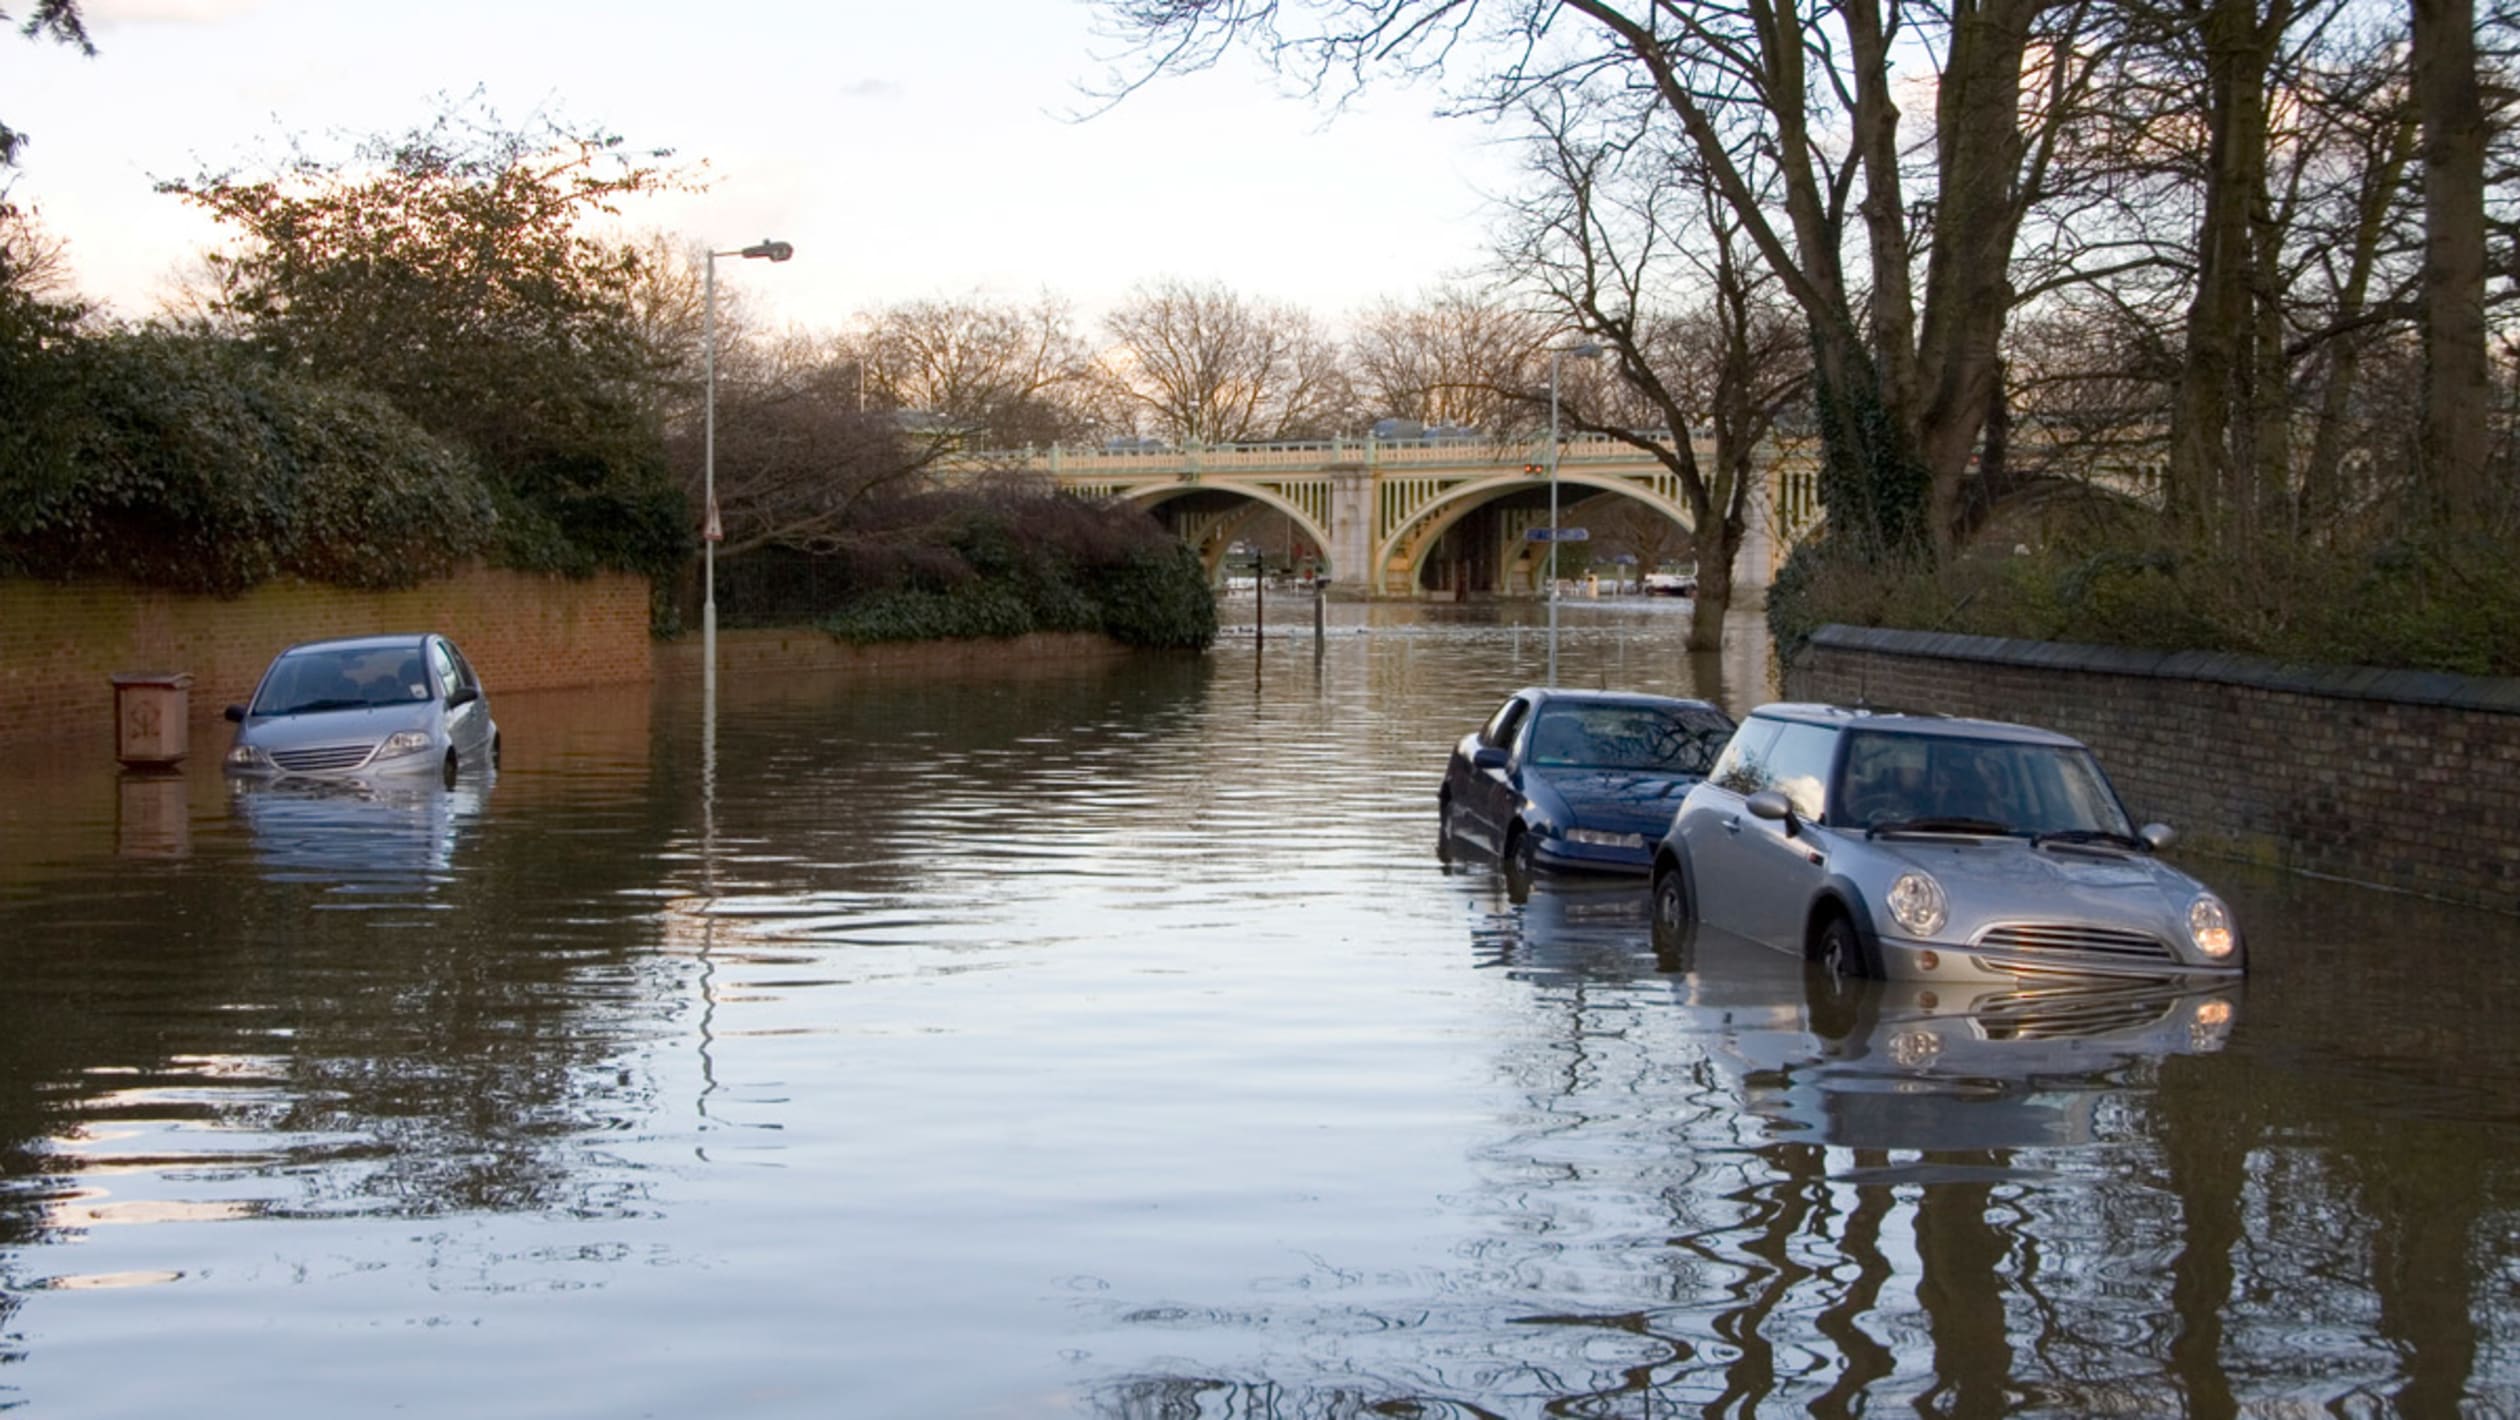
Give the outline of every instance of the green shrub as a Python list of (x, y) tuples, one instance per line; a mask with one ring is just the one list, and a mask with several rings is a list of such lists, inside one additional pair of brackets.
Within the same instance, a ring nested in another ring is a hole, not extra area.
[(1939, 567), (1830, 558), (1823, 543), (1799, 548), (1781, 572), (1769, 600), (1770, 627), (1788, 655), (1818, 626), (1829, 622), (2170, 650), (2218, 650), (2298, 662), (2520, 676), (2520, 570), (2502, 544), (2484, 534), (2400, 538), (2358, 546), (2323, 546), (2282, 535), (2207, 546), (2170, 537), (2160, 529), (2117, 527), (2102, 536), (2010, 554), (1979, 547)]
[(0, 466), (0, 568), (42, 577), (116, 576), (184, 590), (232, 594), (284, 573), (353, 586), (402, 586), (442, 572), (486, 547), (495, 518), (489, 493), (468, 457), (422, 432), (376, 396), (277, 371), (229, 342), (159, 330), (114, 335), (55, 352), (80, 392), (60, 457)]
[(1034, 632), (1099, 631), (1133, 647), (1205, 649), (1218, 634), (1214, 601), (1199, 558), (1140, 511), (1059, 495), (982, 490), (926, 494), (871, 512), (855, 554), (821, 558), (786, 554), (757, 558), (751, 570), (734, 570), (735, 600), (748, 624), (807, 621), (853, 642), (1010, 637)]

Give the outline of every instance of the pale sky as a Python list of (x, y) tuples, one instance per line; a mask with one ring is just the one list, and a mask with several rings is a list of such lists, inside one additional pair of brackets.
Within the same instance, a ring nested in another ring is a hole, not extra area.
[(1027, 302), (1045, 290), (1069, 299), (1088, 323), (1141, 278), (1217, 280), (1248, 296), (1295, 302), (1333, 320), (1381, 296), (1405, 299), (1484, 259), (1490, 197), (1516, 182), (1517, 154), (1476, 121), (1435, 117), (1436, 94), (1386, 83), (1341, 114), (1281, 93), (1254, 63), (1160, 81), (1095, 119), (1070, 122), (1109, 47), (1078, 0), (768, 1), (739, 6), (616, 0), (85, 0), (97, 56), (0, 34), (0, 118), (29, 136), (12, 195), (64, 241), (79, 288), (125, 315), (146, 315), (219, 230), (152, 183), (278, 155), (292, 133), (335, 156), (359, 136), (410, 131), (434, 113), (433, 97), (479, 89), (511, 121), (543, 108), (709, 165), (710, 191), (632, 212), (631, 220), (731, 249), (770, 236), (796, 245), (794, 262), (719, 264), (767, 322), (833, 329), (860, 310), (905, 299), (975, 293)]

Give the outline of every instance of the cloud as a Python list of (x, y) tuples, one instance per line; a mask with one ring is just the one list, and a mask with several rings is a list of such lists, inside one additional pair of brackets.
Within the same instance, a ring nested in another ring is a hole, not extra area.
[(837, 91), (838, 97), (888, 100), (902, 97), (903, 91), (900, 85), (890, 80), (871, 78), (865, 78), (841, 86)]

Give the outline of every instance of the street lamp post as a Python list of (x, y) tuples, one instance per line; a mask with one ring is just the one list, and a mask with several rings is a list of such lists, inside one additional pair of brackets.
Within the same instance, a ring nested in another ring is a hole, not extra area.
[(716, 342), (714, 314), (714, 267), (718, 256), (729, 256), (783, 262), (793, 257), (793, 247), (788, 242), (765, 240), (748, 247), (727, 251), (711, 251), (706, 254), (704, 282), (704, 596), (703, 619), (704, 659), (704, 700), (710, 714), (714, 715), (716, 676), (716, 605), (714, 591), (714, 551), (723, 534), (714, 487), (714, 425)]
[(1549, 487), (1549, 526), (1547, 656), (1547, 684), (1554, 689), (1558, 678), (1558, 556), (1560, 544), (1558, 471), (1560, 451), (1559, 422), (1559, 376), (1561, 357), (1567, 355), (1582, 359), (1596, 359), (1604, 353), (1602, 345), (1587, 341), (1568, 347), (1552, 347), (1550, 354), (1550, 419), (1548, 469)]

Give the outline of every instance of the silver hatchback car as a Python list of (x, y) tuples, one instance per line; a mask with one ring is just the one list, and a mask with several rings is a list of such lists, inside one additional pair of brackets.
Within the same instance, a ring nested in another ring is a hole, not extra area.
[(466, 766), (495, 766), (500, 754), (500, 733), (478, 677), (459, 651), (441, 634), (409, 633), (311, 642), (287, 648), (266, 669), (249, 704), (227, 706), (226, 717), (237, 726), (224, 766), (235, 775), (335, 777), (436, 774), (451, 787)]
[(1654, 857), (1653, 910), (1657, 934), (1676, 934), (1697, 922), (1811, 959), (1834, 973), (1920, 981), (1997, 981), (2060, 976), (2225, 977), (2243, 972), (2246, 953), (2228, 907), (2202, 884), (2155, 856), (2174, 836), (2158, 823), (2137, 830), (2089, 749), (2071, 738), (2033, 727), (1988, 721), (1875, 713), (1823, 705), (1773, 704), (1746, 718), (1704, 781), (1689, 792)]

